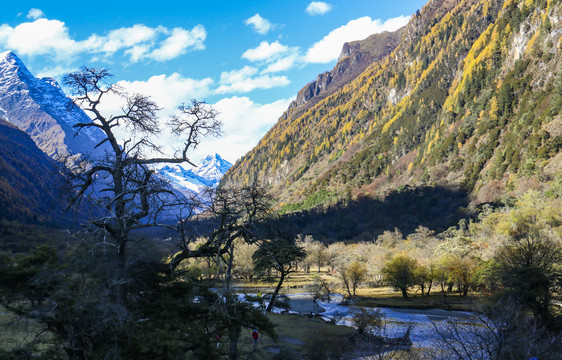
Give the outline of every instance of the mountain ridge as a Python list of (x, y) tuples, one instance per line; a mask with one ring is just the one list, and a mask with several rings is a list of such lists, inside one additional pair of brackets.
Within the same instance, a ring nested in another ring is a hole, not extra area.
[(316, 80), (304, 86), (298, 93), (296, 98), (289, 106), (287, 112), (295, 116), (295, 112), (302, 113), (355, 78), (367, 68), (370, 64), (383, 58), (396, 48), (400, 39), (406, 31), (406, 27), (403, 27), (393, 32), (386, 32), (374, 34), (363, 40), (349, 42), (344, 44), (337, 63), (332, 70), (319, 74)]
[(182, 191), (185, 195), (189, 195), (186, 191), (196, 193), (200, 193), (204, 188), (208, 187), (215, 188), (219, 183), (221, 178), (232, 165), (226, 160), (216, 153), (215, 155), (210, 155), (200, 160), (196, 167), (191, 168), (181, 164), (176, 164), (172, 166), (166, 165), (158, 169), (158, 173), (168, 180), (176, 189)]
[(40, 79), (33, 76), (22, 61), (11, 51), (5, 51), (0, 56), (0, 108), (6, 120), (27, 133), (33, 139), (37, 146), (52, 158), (56, 158), (70, 154), (75, 155), (79, 154), (103, 156), (105, 145), (95, 148), (102, 139), (102, 135), (98, 129), (85, 129), (78, 134), (73, 126), (82, 120), (87, 121), (88, 117), (82, 110), (72, 104), (71, 99), (66, 96), (54, 78), (44, 78)]
[(248, 183), (255, 180), (270, 187), (282, 206), (288, 205), (295, 210), (339, 201), (349, 190), (355, 198), (362, 194), (381, 195), (405, 185), (441, 185), (466, 188), (476, 203), (495, 201), (504, 196), (536, 185), (543, 168), (549, 178), (560, 161), (560, 138), (553, 129), (560, 125), (558, 66), (560, 58), (560, 1), (531, 0), (523, 2), (495, 0), (433, 0), (411, 18), (401, 42), (389, 56), (372, 64), (358, 77), (302, 114), (283, 116), (254, 149), (236, 163), (221, 182), (223, 186)]

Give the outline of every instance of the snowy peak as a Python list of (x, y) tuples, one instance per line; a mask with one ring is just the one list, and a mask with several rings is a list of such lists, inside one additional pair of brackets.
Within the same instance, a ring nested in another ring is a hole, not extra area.
[(71, 99), (67, 97), (55, 79), (51, 78), (38, 79), (30, 72), (18, 56), (10, 50), (0, 54), (0, 107), (4, 112), (7, 120), (27, 133), (42, 151), (54, 158), (68, 154), (82, 154), (103, 155), (104, 148), (93, 149), (103, 138), (102, 132), (97, 129), (84, 129), (77, 137), (74, 125), (81, 122), (86, 122), (91, 119), (80, 109), (72, 105)]
[(0, 67), (4, 70), (13, 69), (17, 71), (19, 68), (20, 70), (29, 72), (28, 70), (23, 63), (15, 53), (11, 51), (6, 51), (0, 54)]
[(0, 55), (0, 62), (1, 84), (13, 88), (18, 85), (23, 86), (24, 84), (26, 88), (33, 87), (37, 80), (28, 69), (18, 56), (13, 51), (6, 51)]
[(160, 169), (159, 173), (167, 179), (180, 191), (189, 191), (199, 193), (204, 187), (216, 187), (222, 177), (232, 165), (217, 154), (208, 156), (200, 161), (196, 167), (189, 166), (181, 164), (167, 165)]
[(232, 164), (222, 158), (218, 153), (214, 155), (210, 155), (201, 160), (197, 167), (196, 174), (204, 178), (211, 180), (215, 183), (214, 186), (216, 186), (222, 177), (226, 172), (232, 165)]

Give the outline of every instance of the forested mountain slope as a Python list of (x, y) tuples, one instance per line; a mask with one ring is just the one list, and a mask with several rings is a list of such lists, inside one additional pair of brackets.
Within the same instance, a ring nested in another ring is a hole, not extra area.
[(71, 214), (67, 214), (65, 218), (62, 213), (67, 204), (61, 195), (64, 178), (58, 171), (55, 162), (41, 151), (27, 134), (6, 121), (0, 119), (0, 219), (15, 220), (35, 223), (60, 222), (71, 219)]
[(468, 192), (473, 203), (494, 202), (507, 195), (514, 195), (530, 188), (539, 188), (561, 170), (562, 124), (560, 113), (562, 102), (561, 50), (562, 10), (561, 0), (433, 0), (412, 17), (398, 47), (387, 57), (371, 65), (353, 81), (301, 114), (288, 110), (255, 148), (233, 166), (222, 181), (222, 185), (245, 184), (257, 181), (270, 186), (273, 194), (279, 197), (281, 206), (288, 211), (308, 208), (363, 194), (382, 195), (406, 185), (427, 186), (446, 186)]

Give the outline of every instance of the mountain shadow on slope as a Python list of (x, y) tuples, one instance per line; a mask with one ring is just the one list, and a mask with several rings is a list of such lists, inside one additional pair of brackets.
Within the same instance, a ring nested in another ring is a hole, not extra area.
[(467, 207), (469, 203), (468, 193), (464, 190), (437, 186), (413, 187), (405, 186), (388, 194), (384, 199), (376, 199), (365, 196), (354, 200), (342, 201), (324, 208), (317, 208), (283, 215), (280, 219), (285, 225), (291, 228), (291, 232), (308, 235), (312, 235), (316, 239), (328, 243), (338, 241), (372, 241), (385, 231), (399, 229), (404, 236), (414, 232), (417, 227), (423, 226), (437, 232), (441, 232), (452, 226), (457, 225), (460, 220), (470, 216)]
[(4, 120), (0, 119), (0, 219), (35, 224), (46, 224), (57, 225), (66, 227), (76, 225), (79, 220), (83, 219), (83, 214), (77, 214), (69, 211), (65, 213), (64, 210), (68, 204), (67, 199), (63, 192), (65, 181), (55, 162), (39, 149), (30, 137), (18, 128)]

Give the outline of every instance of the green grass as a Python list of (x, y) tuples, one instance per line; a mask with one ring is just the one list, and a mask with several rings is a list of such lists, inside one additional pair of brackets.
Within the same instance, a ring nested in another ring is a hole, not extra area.
[[(269, 319), (275, 324), (277, 336), (276, 340), (264, 335), (260, 337), (257, 348), (254, 352), (250, 332), (243, 334), (240, 340), (240, 354), (247, 354), (249, 359), (262, 359), (267, 360), (276, 358), (276, 352), (282, 352), (282, 354), (292, 353), (297, 358), (301, 358), (306, 352), (307, 344), (313, 334), (321, 334), (326, 337), (340, 338), (344, 341), (355, 332), (355, 329), (345, 326), (330, 324), (319, 318), (309, 318), (296, 315), (282, 314), (268, 314)], [(224, 344), (220, 346), (228, 346)]]
[(440, 293), (433, 293), (428, 296), (412, 295), (405, 299), (399, 294), (392, 292), (382, 292), (378, 295), (374, 296), (358, 296), (355, 302), (356, 305), (367, 307), (409, 308), (410, 309), (433, 309), (435, 308), (449, 310), (468, 311), (473, 310), (475, 304), (488, 300), (477, 294), (471, 294), (465, 297), (462, 297), (454, 293), (447, 293), (445, 297)]
[[(311, 272), (310, 274), (302, 273), (293, 273), (288, 276), (283, 283), (282, 288), (282, 293), (286, 294), (295, 293), (301, 293), (309, 291), (309, 287), (314, 283), (313, 277), (317, 272)], [(274, 289), (278, 282), (278, 277), (273, 277), (268, 279), (256, 279), (251, 282), (238, 280), (233, 282), (235, 286), (243, 292), (256, 292), (260, 290), (263, 292), (273, 292)]]
[(4, 350), (8, 351), (33, 344), (40, 345), (41, 342), (46, 341), (50, 338), (50, 334), (44, 331), (41, 326), (34, 321), (20, 317), (0, 306), (0, 348)]
[[(355, 303), (360, 306), (375, 307), (407, 308), (416, 309), (429, 309), (436, 308), (450, 310), (468, 311), (472, 309), (476, 303), (489, 302), (489, 298), (484, 294), (476, 292), (469, 292), (468, 297), (461, 296), (456, 292), (447, 292), (444, 296), (440, 290), (434, 286), (429, 296), (421, 296), (417, 287), (410, 288), (408, 298), (404, 299), (400, 292), (394, 290), (390, 287), (376, 287), (364, 286), (357, 289)], [(345, 290), (341, 287), (340, 282), (337, 277), (330, 275), (324, 268), (319, 274), (315, 267), (310, 273), (300, 272), (291, 274), (283, 284), (281, 294), (289, 294), (309, 292), (315, 277), (319, 276), (336, 284), (336, 293), (345, 294)], [(251, 282), (243, 281), (236, 281), (235, 285), (242, 292), (256, 292), (260, 291), (264, 293), (272, 292), (277, 283), (277, 278), (269, 279), (257, 279)]]

